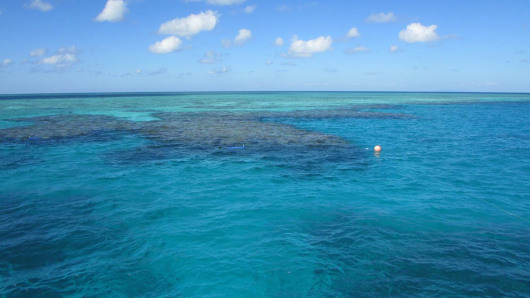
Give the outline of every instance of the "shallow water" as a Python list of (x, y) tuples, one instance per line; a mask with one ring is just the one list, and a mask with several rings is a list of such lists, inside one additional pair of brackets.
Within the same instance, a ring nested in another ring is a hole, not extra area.
[[(276, 93), (103, 94), (0, 96), (0, 296), (211, 296), (215, 297), (260, 296), (300, 297), (337, 296), (441, 295), (530, 296), (530, 94), (419, 93)], [(383, 146), (380, 154), (372, 153), (374, 144)]]

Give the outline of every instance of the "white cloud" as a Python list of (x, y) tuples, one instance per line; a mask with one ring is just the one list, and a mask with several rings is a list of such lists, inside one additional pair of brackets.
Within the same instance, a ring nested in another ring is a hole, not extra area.
[(222, 46), (226, 48), (231, 47), (232, 45), (232, 41), (227, 39), (223, 39), (221, 42)]
[(65, 53), (67, 54), (59, 54), (48, 57), (41, 60), (42, 65), (43, 64), (50, 64), (54, 65), (65, 64), (71, 64), (76, 61), (76, 59), (75, 55), (70, 53)]
[(247, 0), (183, 0), (186, 2), (200, 2), (204, 1), (208, 3), (208, 4), (222, 6), (231, 5), (240, 4), (246, 1)]
[(176, 51), (177, 50), (181, 49), (182, 43), (182, 42), (179, 38), (174, 36), (171, 36), (166, 38), (161, 41), (157, 42), (149, 47), (149, 51), (153, 53), (160, 54), (164, 54)]
[(277, 37), (275, 40), (275, 45), (278, 46), (283, 46), (284, 42), (282, 38), (281, 37)]
[(108, 0), (102, 12), (97, 16), (95, 20), (101, 22), (106, 21), (113, 22), (117, 22), (123, 20), (124, 15), (127, 11), (127, 3), (123, 0)]
[(250, 30), (246, 29), (241, 29), (238, 31), (238, 35), (234, 38), (234, 41), (229, 40), (224, 38), (221, 42), (223, 47), (230, 47), (234, 45), (240, 46), (246, 43), (252, 36), (252, 34)]
[(203, 58), (200, 61), (199, 59), (199, 63), (204, 64), (214, 64), (218, 62), (220, 60), (217, 58), (221, 57), (221, 54), (218, 54), (212, 51), (209, 51), (205, 53)]
[(67, 48), (61, 48), (55, 53), (57, 54), (42, 59), (38, 62), (41, 64), (52, 65), (58, 68), (64, 68), (70, 66), (74, 64), (78, 61), (77, 55), (80, 51), (74, 46)]
[(393, 46), (390, 46), (390, 52), (397, 52), (399, 49), (399, 47), (395, 45), (391, 45)]
[(44, 48), (40, 48), (36, 49), (30, 52), (29, 55), (32, 57), (40, 57), (45, 55), (46, 51), (46, 49)]
[(239, 4), (244, 2), (247, 0), (206, 0), (206, 1), (208, 4), (224, 6), (225, 5), (230, 5)]
[(141, 69), (137, 69), (135, 73), (138, 75), (141, 74), (142, 70)]
[(49, 11), (53, 9), (53, 7), (50, 3), (40, 0), (32, 0), (30, 3), (25, 5), (28, 8), (33, 9), (37, 9), (44, 12)]
[(273, 63), (273, 61), (272, 60), (268, 60), (264, 63), (267, 65), (272, 65)]
[(293, 40), (290, 46), (289, 53), (297, 57), (311, 57), (313, 53), (323, 52), (327, 51), (331, 49), (332, 39), (330, 36), (325, 37), (321, 36), (315, 39), (309, 40), (308, 41), (300, 40), (295, 36), (294, 36)]
[(349, 38), (359, 37), (360, 35), (357, 28), (355, 27), (352, 28), (348, 31), (347, 36)]
[(3, 67), (4, 67), (12, 63), (12, 60), (8, 59), (4, 59), (1, 63), (0, 61), (0, 66)]
[(208, 72), (208, 74), (213, 75), (226, 73), (230, 71), (230, 68), (226, 67), (220, 67), (222, 68), (218, 68), (212, 69), (212, 70)]
[(425, 26), (420, 23), (412, 23), (407, 26), (406, 30), (400, 31), (399, 36), (400, 39), (409, 43), (424, 42), (429, 42), (438, 40), (439, 38), (435, 31), (437, 29), (437, 25)]
[(246, 29), (240, 29), (237, 36), (235, 37), (234, 42), (237, 45), (242, 45), (248, 41), (252, 36), (252, 34), (250, 30)]
[(380, 12), (382, 13), (372, 14), (367, 17), (367, 22), (382, 23), (391, 22), (396, 20), (395, 16), (394, 16), (393, 12), (387, 12), (389, 13)]
[(192, 14), (186, 17), (182, 18), (176, 18), (172, 20), (166, 22), (161, 25), (157, 33), (164, 34), (178, 35), (180, 36), (189, 37), (199, 33), (201, 31), (210, 31), (214, 29), (218, 21), (219, 13), (210, 10), (197, 14)]
[(244, 12), (248, 14), (253, 13), (256, 8), (256, 5), (248, 5), (250, 6), (246, 6), (244, 9)]
[(359, 46), (352, 49), (347, 49), (345, 52), (348, 54), (352, 54), (366, 52), (370, 52), (370, 49), (365, 47)]

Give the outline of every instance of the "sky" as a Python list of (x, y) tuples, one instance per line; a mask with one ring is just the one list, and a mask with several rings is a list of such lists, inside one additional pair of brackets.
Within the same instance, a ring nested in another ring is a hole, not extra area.
[(0, 0), (0, 94), (31, 93), (94, 92), (249, 91), (448, 91), (481, 92), (530, 92), (530, 1), (526, 0), (425, 0), (421, 1), (335, 0), (307, 1), (303, 0), (38, 0)]

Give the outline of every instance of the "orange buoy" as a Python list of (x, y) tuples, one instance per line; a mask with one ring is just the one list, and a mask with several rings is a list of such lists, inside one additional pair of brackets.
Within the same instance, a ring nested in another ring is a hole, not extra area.
[(381, 150), (381, 146), (377, 145), (374, 147), (374, 151), (376, 152), (380, 152)]

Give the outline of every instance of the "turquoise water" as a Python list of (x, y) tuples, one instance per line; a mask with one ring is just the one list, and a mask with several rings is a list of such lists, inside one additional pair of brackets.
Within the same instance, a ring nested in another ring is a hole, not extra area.
[[(0, 296), (32, 296), (263, 297), (436, 296), (476, 295), (485, 296), (530, 296), (530, 94), (432, 93), (278, 93), (67, 94), (0, 96)], [(378, 143), (384, 150), (375, 155), (372, 147)]]

